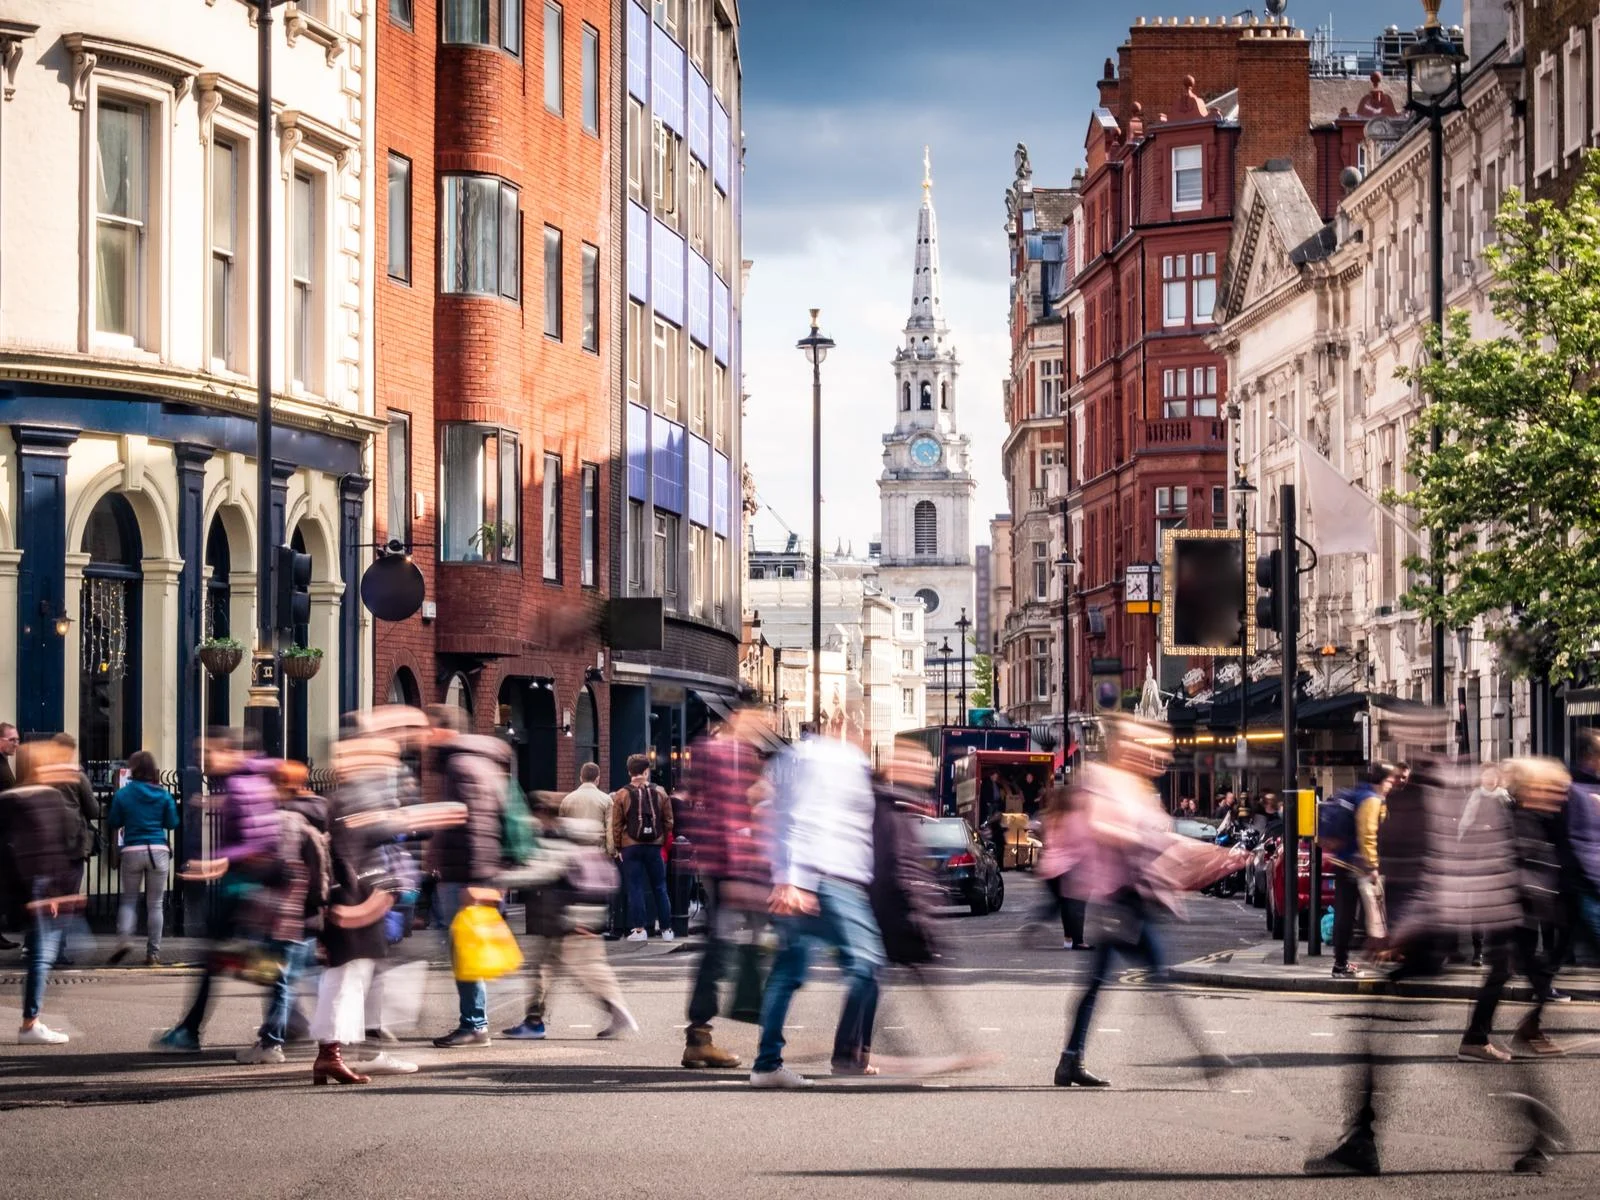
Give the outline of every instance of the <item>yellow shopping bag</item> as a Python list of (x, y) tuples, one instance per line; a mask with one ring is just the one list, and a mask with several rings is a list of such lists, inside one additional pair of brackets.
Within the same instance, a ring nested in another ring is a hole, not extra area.
[(513, 934), (497, 909), (487, 905), (467, 905), (459, 910), (451, 923), (450, 928), (454, 977), (460, 982), (475, 982), (492, 980), (516, 970), (523, 963), (523, 956)]

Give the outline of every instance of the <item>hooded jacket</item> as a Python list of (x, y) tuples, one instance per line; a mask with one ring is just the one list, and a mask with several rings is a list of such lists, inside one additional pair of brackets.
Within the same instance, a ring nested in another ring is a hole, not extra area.
[(140, 780), (133, 780), (119, 788), (113, 798), (107, 823), (108, 835), (120, 828), (124, 831), (123, 847), (167, 845), (167, 832), (178, 827), (178, 814), (174, 798), (168, 789)]
[(81, 870), (75, 856), (78, 827), (76, 812), (64, 806), (59, 788), (48, 785), (33, 785), (14, 788), (0, 795), (0, 830), (4, 830), (0, 856), (5, 868), (0, 874), (10, 888), (10, 900), (18, 910), (33, 900), (67, 895), (77, 891)]
[(277, 790), (273, 778), (274, 760), (258, 757), (246, 761), (239, 770), (224, 779), (220, 826), (213, 857), (227, 859), (234, 863), (263, 856), (275, 857), (278, 839)]
[(430, 844), (431, 865), (438, 873), (441, 883), (491, 886), (502, 867), (502, 811), (506, 800), (512, 756), (511, 748), (500, 739), (481, 735), (462, 735), (445, 742), (436, 753), (442, 781), (441, 799), (465, 805), (468, 813), (466, 824), (439, 831)]

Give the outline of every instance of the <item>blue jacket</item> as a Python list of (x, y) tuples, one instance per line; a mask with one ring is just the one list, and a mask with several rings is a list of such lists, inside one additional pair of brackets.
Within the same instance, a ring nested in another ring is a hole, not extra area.
[(178, 827), (178, 814), (174, 798), (168, 790), (142, 781), (131, 781), (115, 792), (108, 821), (108, 829), (124, 828), (123, 846), (167, 845), (166, 831)]
[(1565, 813), (1567, 834), (1573, 859), (1584, 877), (1590, 893), (1600, 893), (1600, 779), (1580, 770), (1575, 772)]

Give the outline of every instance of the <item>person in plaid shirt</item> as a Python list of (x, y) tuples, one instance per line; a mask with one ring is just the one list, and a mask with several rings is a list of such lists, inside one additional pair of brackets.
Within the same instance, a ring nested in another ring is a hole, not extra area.
[(728, 972), (735, 951), (734, 932), (754, 913), (764, 913), (771, 885), (770, 861), (762, 826), (762, 806), (765, 794), (757, 728), (761, 719), (752, 709), (740, 709), (716, 734), (699, 739), (690, 756), (685, 790), (690, 802), (682, 816), (708, 900), (707, 942), (690, 997), (683, 1067), (737, 1068), (740, 1064), (738, 1056), (713, 1044), (711, 1020), (718, 1012), (718, 987)]

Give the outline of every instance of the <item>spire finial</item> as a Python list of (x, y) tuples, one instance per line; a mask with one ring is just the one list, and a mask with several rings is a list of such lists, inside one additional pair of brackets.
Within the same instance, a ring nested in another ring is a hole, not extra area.
[(922, 187), (926, 194), (931, 188), (931, 166), (930, 147), (925, 144), (923, 157), (924, 173), (922, 183)]

